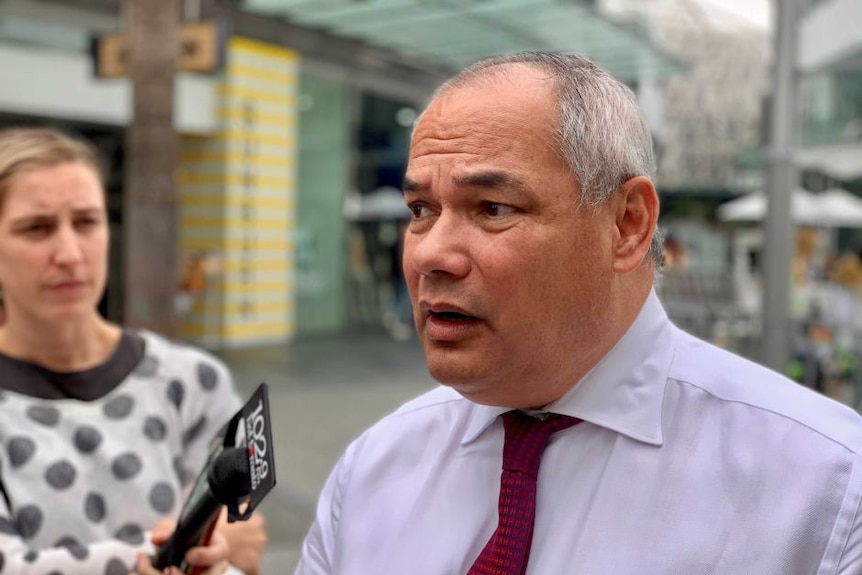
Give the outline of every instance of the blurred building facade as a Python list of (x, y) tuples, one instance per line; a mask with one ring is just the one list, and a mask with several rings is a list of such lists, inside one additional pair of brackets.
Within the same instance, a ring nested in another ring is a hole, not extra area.
[(730, 231), (714, 219), (714, 210), (720, 203), (764, 186), (763, 163), (746, 161), (749, 156), (761, 157), (758, 151), (764, 141), (764, 101), (771, 89), (769, 29), (733, 14), (719, 3), (700, 0), (604, 0), (606, 9), (630, 21), (666, 51), (685, 63), (689, 72), (671, 77), (657, 85), (657, 97), (664, 111), (656, 130), (657, 142), (658, 186), (662, 201), (661, 227), (669, 246), (675, 246), (683, 257), (669, 259), (658, 290), (671, 317), (682, 327), (709, 340), (717, 340), (716, 327), (724, 318), (733, 316), (746, 287), (735, 281), (733, 271), (739, 257), (735, 254), (747, 239), (743, 234)]
[(714, 194), (724, 196), (750, 190), (763, 185), (761, 171), (749, 172), (741, 168), (738, 161), (741, 152), (762, 144), (762, 102), (770, 87), (768, 31), (736, 16), (718, 6), (696, 0), (605, 0), (609, 10), (629, 18), (647, 31), (651, 39), (668, 52), (687, 64), (689, 72), (669, 78), (659, 89), (665, 111), (660, 126), (661, 141), (658, 151), (659, 183), (663, 192), (690, 195)]
[[(590, 55), (638, 91), (655, 126), (662, 108), (650, 98), (656, 85), (684, 68), (645, 36), (600, 14), (598, 3), (506, 0), (477, 3), (391, 2), (382, 10), (375, 3), (329, 2), (325, 6), (304, 2), (251, 0), (244, 2), (189, 2), (191, 19), (214, 20), (230, 32), (223, 38), (224, 66), (213, 74), (177, 74), (173, 122), (181, 138), (177, 191), (181, 302), (179, 336), (212, 348), (251, 345), (340, 332), (362, 323), (378, 322), (387, 296), (379, 283), (397, 267), (392, 258), (393, 222), (349, 222), (342, 213), (347, 194), (367, 195), (381, 188), (400, 186), (412, 122), (436, 85), (461, 65), (488, 54), (540, 48), (568, 49)], [(93, 38), (124, 29), (120, 0), (3, 0), (0, 9), (0, 125), (33, 124), (53, 126), (93, 140), (111, 162), (108, 195), (113, 234), (111, 278), (102, 311), (111, 319), (122, 321), (123, 265), (143, 266), (171, 282), (174, 275), (157, 261), (122, 261), (123, 168), (134, 159), (124, 155), (124, 131), (132, 120), (129, 80), (97, 78), (93, 65)]]
[[(862, 21), (862, 4), (857, 0), (795, 0), (799, 10), (793, 100), (797, 103), (791, 132), (798, 135), (791, 145), (800, 176), (797, 190), (785, 190), (792, 198), (812, 191), (819, 202), (838, 192), (846, 201), (845, 215), (862, 193), (862, 34), (855, 23)], [(721, 343), (755, 359), (761, 333), (764, 280), (764, 213), (722, 218), (720, 224), (707, 218), (699, 225), (674, 226), (694, 253), (688, 270), (668, 270), (663, 292), (672, 315), (679, 310), (678, 322), (705, 337)], [(850, 261), (862, 247), (862, 232), (857, 221), (811, 221), (810, 207), (807, 220), (794, 209), (794, 221), (798, 227), (793, 255), (791, 312), (794, 334), (794, 353), (807, 354), (815, 347), (804, 328), (823, 320), (821, 294), (834, 287), (834, 260)], [(737, 82), (734, 89), (751, 94), (764, 101), (760, 134), (749, 132), (738, 157), (750, 168), (746, 178), (736, 178), (735, 191), (762, 190), (769, 143), (772, 72), (765, 57), (761, 59), (764, 81)], [(734, 55), (725, 62), (742, 70), (751, 64), (748, 54), (760, 54), (740, 36), (738, 51), (726, 46), (724, 53)], [(703, 267), (709, 259), (725, 263), (718, 276)], [(719, 259), (704, 257), (716, 247), (723, 246), (724, 257)], [(853, 314), (842, 308), (842, 320), (847, 324), (854, 323)], [(824, 307), (830, 311), (840, 308), (837, 298)], [(688, 78), (674, 78), (668, 84), (684, 84)], [(750, 111), (737, 99), (741, 114)], [(692, 45), (709, 45), (692, 37)], [(698, 241), (698, 237), (712, 237), (710, 242)], [(724, 284), (727, 290), (712, 290)], [(768, 40), (767, 31), (763, 31), (764, 42)], [(826, 347), (819, 341), (820, 352)]]
[(806, 2), (807, 8), (801, 19), (799, 31), (798, 69), (800, 73), (800, 93), (802, 107), (800, 165), (805, 169), (818, 172), (835, 181), (830, 183), (854, 187), (862, 192), (858, 183), (862, 178), (862, 26), (862, 3), (857, 0), (819, 0)]

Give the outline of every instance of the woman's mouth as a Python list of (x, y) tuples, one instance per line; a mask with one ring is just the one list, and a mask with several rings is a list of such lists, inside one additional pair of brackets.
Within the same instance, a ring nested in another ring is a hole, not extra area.
[(464, 321), (468, 321), (478, 319), (473, 316), (458, 312), (450, 311), (432, 311), (428, 313), (432, 317), (445, 321), (453, 322)]

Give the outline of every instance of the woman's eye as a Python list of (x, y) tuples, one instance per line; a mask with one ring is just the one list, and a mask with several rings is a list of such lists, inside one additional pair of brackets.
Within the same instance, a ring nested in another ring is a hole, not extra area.
[(92, 218), (82, 218), (76, 222), (77, 227), (84, 228), (91, 228), (99, 224), (99, 220)]
[(45, 224), (34, 224), (27, 226), (22, 230), (25, 235), (32, 236), (42, 236), (47, 234), (50, 230), (49, 225)]

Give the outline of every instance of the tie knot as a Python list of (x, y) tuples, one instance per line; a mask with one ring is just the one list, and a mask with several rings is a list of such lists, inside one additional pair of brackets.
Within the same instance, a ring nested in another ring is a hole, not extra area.
[(509, 471), (515, 471), (527, 474), (536, 479), (543, 452), (552, 434), (577, 424), (582, 420), (567, 416), (549, 413), (546, 417), (535, 417), (520, 410), (508, 411), (502, 415), (505, 433), (503, 460), (503, 469)]

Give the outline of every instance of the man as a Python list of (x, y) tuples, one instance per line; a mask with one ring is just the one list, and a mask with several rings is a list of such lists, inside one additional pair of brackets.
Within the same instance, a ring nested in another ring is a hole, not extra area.
[[(404, 267), (429, 370), (443, 386), (411, 402), (367, 431), (348, 448), (322, 491), (316, 520), (305, 541), (298, 575), (576, 574), (593, 575), (797, 575), (862, 573), (862, 422), (857, 414), (778, 375), (685, 334), (670, 323), (652, 288), (661, 249), (650, 137), (629, 90), (589, 62), (573, 55), (522, 54), (485, 60), (465, 70), (439, 90), (415, 127), (404, 186), (405, 199), (413, 214), (405, 239)], [(554, 427), (540, 438), (531, 431), (549, 425)], [(531, 465), (539, 452), (541, 472)]]

